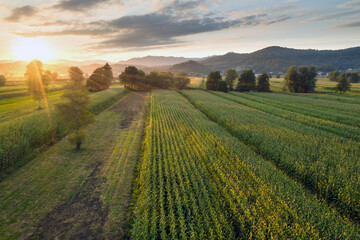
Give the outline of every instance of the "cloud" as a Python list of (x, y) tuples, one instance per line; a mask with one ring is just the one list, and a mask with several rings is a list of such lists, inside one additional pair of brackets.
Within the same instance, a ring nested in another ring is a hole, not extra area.
[(360, 13), (360, 9), (356, 9), (354, 10), (342, 12), (331, 14), (325, 15), (308, 20), (311, 22), (316, 21), (318, 21), (335, 20), (340, 18), (347, 17), (355, 15), (359, 15)]
[(340, 25), (335, 26), (335, 28), (347, 28), (360, 27), (360, 22), (355, 22), (351, 23)]
[(285, 21), (291, 19), (291, 17), (289, 16), (282, 16), (280, 17), (279, 17), (266, 23), (268, 25), (277, 23)]
[(43, 31), (23, 32), (13, 32), (13, 34), (25, 37), (33, 37), (46, 36), (50, 37), (57, 36), (74, 35), (83, 36), (102, 36), (113, 33), (113, 30), (109, 29), (106, 29), (100, 28), (98, 29), (67, 29), (59, 31)]
[(113, 0), (61, 0), (59, 3), (53, 6), (55, 8), (66, 11), (80, 12), (84, 12), (101, 4), (102, 4), (108, 3)]
[(109, 26), (119, 30), (121, 33), (111, 39), (104, 41), (99, 44), (99, 47), (113, 48), (120, 47), (138, 47), (180, 43), (180, 41), (175, 38), (194, 34), (215, 31), (237, 26), (243, 21), (239, 20), (229, 21), (219, 19), (209, 18), (204, 18), (184, 20), (179, 20), (177, 17), (163, 14), (151, 13), (151, 14), (127, 16), (119, 18), (109, 22)]
[(212, 18), (206, 17), (194, 19), (179, 19), (175, 16), (162, 14), (153, 13), (151, 14), (128, 16), (122, 17), (109, 22), (110, 26), (124, 32), (113, 37), (98, 44), (98, 48), (130, 48), (154, 46), (183, 43), (179, 38), (194, 34), (217, 31), (237, 27), (253, 26), (261, 24), (272, 24), (289, 19), (291, 17), (283, 16), (272, 20), (264, 19), (262, 18), (269, 15), (267, 14), (252, 15), (232, 20), (227, 20), (221, 17), (214, 17)]
[[(58, 30), (44, 31), (42, 28), (41, 31), (14, 32), (14, 34), (26, 37), (49, 36), (47, 37), (68, 35), (89, 36), (97, 37), (103, 39), (98, 43), (96, 43), (90, 47), (97, 49), (134, 48), (157, 48), (169, 45), (189, 44), (181, 38), (191, 35), (219, 31), (233, 28), (257, 26), (258, 25), (269, 25), (288, 20), (291, 16), (275, 13), (259, 12), (255, 14), (250, 14), (237, 12), (227, 13), (210, 13), (204, 4), (206, 4), (206, 0), (199, 0), (185, 1), (175, 0), (156, 11), (141, 15), (131, 15), (122, 17), (108, 21), (101, 20), (87, 23), (75, 21), (50, 21), (41, 23), (36, 25), (31, 25), (34, 27), (62, 26), (64, 29)], [(82, 0), (64, 0), (59, 3), (77, 2), (77, 10), (80, 3), (85, 4)], [(88, 4), (99, 4), (100, 0), (92, 0), (85, 2)]]
[(59, 26), (70, 25), (71, 23), (66, 21), (58, 20), (54, 21), (44, 22), (41, 23), (31, 24), (28, 26), (37, 27), (42, 27), (55, 26)]
[(356, 1), (352, 1), (344, 3), (338, 6), (340, 8), (360, 8), (360, 1), (358, 0), (354, 0)]
[(301, 1), (299, 0), (284, 0), (283, 3), (295, 3)]
[(28, 18), (31, 17), (37, 13), (38, 11), (36, 8), (28, 5), (20, 7), (18, 7), (13, 9), (11, 15), (5, 18), (6, 21), (13, 22), (18, 22), (24, 18)]

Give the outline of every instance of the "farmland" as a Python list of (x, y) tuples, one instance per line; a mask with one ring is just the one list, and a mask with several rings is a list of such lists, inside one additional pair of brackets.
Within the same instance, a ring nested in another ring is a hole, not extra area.
[(131, 184), (141, 142), (142, 131), (145, 120), (144, 103), (146, 95), (142, 94), (129, 94), (117, 103), (96, 117), (96, 121), (88, 130), (88, 137), (84, 145), (84, 150), (75, 152), (66, 138), (56, 144), (0, 183), (0, 212), (1, 218), (0, 225), (1, 239), (34, 238), (47, 239), (60, 237), (65, 238), (87, 238), (96, 237), (100, 233), (110, 238), (114, 235), (121, 236), (126, 232), (128, 208), (131, 201)]
[[(37, 102), (27, 95), (9, 96), (0, 100), (0, 161), (3, 174), (0, 184), (0, 239), (104, 238), (111, 239), (267, 239), (360, 239), (360, 174), (360, 127), (360, 97), (355, 94), (337, 94), (325, 92), (308, 94), (297, 94), (281, 92), (264, 93), (256, 92), (243, 93), (235, 92), (226, 93), (200, 90), (154, 90), (148, 93), (128, 91), (116, 85), (107, 90), (90, 94), (91, 102), (90, 111), (96, 115), (95, 122), (86, 128), (88, 135), (81, 151), (74, 151), (57, 117), (54, 105), (59, 103), (64, 90), (55, 88), (48, 93), (46, 108), (37, 111)], [(195, 88), (202, 82), (202, 78), (192, 78), (191, 87)], [(9, 87), (2, 92), (8, 94), (15, 90)]]
[[(2, 110), (0, 114), (0, 139), (0, 171), (2, 174), (17, 168), (33, 158), (42, 149), (55, 142), (65, 136), (63, 125), (59, 122), (56, 114), (54, 110), (54, 105), (59, 102), (63, 91), (61, 90), (50, 93), (44, 109), (38, 111), (36, 102), (28, 96), (0, 100), (0, 109)], [(125, 95), (126, 91), (122, 88), (118, 87), (114, 87), (106, 91), (97, 93), (91, 95), (92, 102), (90, 108), (91, 113), (98, 114)]]

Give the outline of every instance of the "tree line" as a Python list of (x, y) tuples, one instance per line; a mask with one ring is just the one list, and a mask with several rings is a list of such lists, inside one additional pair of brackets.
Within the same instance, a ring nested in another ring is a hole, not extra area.
[[(225, 73), (225, 80), (223, 80), (221, 75), (219, 71), (211, 72), (208, 75), (206, 85), (207, 90), (217, 91), (228, 92), (228, 90), (245, 91), (251, 91), (270, 92), (269, 74), (265, 73), (261, 74), (256, 79), (254, 71), (250, 69), (243, 71), (240, 75), (233, 69), (228, 69)], [(236, 80), (238, 80), (236, 88), (234, 86)]]
[[(207, 77), (206, 88), (207, 90), (227, 92), (229, 90), (233, 90), (241, 92), (255, 91), (264, 92), (270, 92), (270, 86), (269, 79), (271, 75), (265, 73), (261, 74), (256, 77), (254, 71), (250, 69), (245, 70), (239, 75), (235, 69), (228, 69), (225, 73), (225, 78), (224, 81), (219, 71), (210, 72)], [(295, 93), (310, 93), (315, 91), (316, 85), (317, 70), (315, 66), (292, 66), (287, 69), (284, 83), (283, 90)], [(352, 83), (359, 82), (359, 73), (342, 73), (334, 71), (329, 74), (330, 81), (337, 81), (338, 83), (334, 89), (337, 92), (344, 93), (350, 89)], [(237, 79), (237, 87), (233, 87)]]
[(133, 66), (128, 66), (119, 76), (119, 80), (121, 84), (122, 84), (127, 88), (134, 90), (147, 91), (153, 89), (168, 89), (173, 88), (181, 90), (185, 88), (190, 82), (190, 80), (185, 72), (181, 72), (176, 75), (170, 72), (159, 72), (153, 71), (146, 75), (145, 72)]

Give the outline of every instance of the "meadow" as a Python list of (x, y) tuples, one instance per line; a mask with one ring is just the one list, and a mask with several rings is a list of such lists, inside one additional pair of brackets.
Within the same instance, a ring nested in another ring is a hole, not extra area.
[[(37, 101), (33, 100), (30, 96), (9, 98), (0, 100), (0, 107), (1, 111), (0, 116), (0, 178), (18, 168), (25, 163), (33, 158), (49, 146), (53, 144), (66, 135), (64, 123), (59, 122), (54, 106), (61, 101), (62, 90), (50, 92), (46, 101), (45, 107), (41, 110), (37, 110)], [(124, 89), (118, 86), (115, 86), (105, 91), (91, 94), (91, 100), (90, 111), (95, 114), (98, 114), (111, 105), (116, 102), (127, 93)]]
[[(8, 97), (0, 98), (0, 160), (2, 175), (0, 182), (0, 239), (100, 238), (159, 239), (360, 239), (360, 233), (360, 95), (355, 91), (344, 94), (337, 94), (329, 90), (332, 86), (328, 80), (320, 79), (315, 94), (295, 94), (281, 91), (282, 83), (277, 79), (271, 79), (271, 89), (277, 91), (269, 93), (250, 92), (246, 93), (232, 92), (226, 93), (193, 89), (179, 91), (157, 90), (147, 93), (127, 91), (116, 85), (105, 91), (91, 94), (90, 111), (97, 115), (95, 122), (87, 127), (88, 136), (81, 151), (76, 152), (68, 141), (62, 123), (58, 121), (54, 105), (61, 101), (62, 86), (54, 85), (48, 95), (48, 103), (45, 109), (37, 110), (37, 102), (27, 95), (10, 95), (25, 90), (22, 84), (0, 88), (0, 93)], [(203, 78), (191, 78), (190, 88), (200, 88)]]

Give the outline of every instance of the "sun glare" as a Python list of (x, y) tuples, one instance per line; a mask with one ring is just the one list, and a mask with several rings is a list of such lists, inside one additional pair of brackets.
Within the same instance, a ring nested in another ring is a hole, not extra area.
[(28, 38), (24, 39), (21, 39), (14, 47), (14, 55), (15, 53), (17, 59), (19, 60), (23, 60), (30, 61), (34, 59), (38, 59), (42, 61), (44, 61), (49, 60), (53, 58), (53, 54), (50, 48), (47, 43), (43, 40), (34, 38)]

